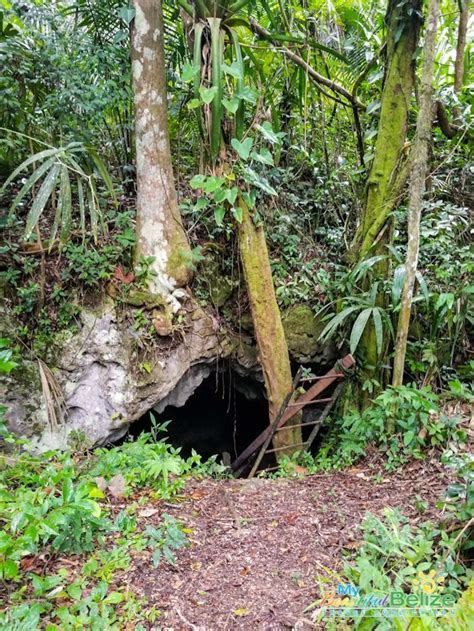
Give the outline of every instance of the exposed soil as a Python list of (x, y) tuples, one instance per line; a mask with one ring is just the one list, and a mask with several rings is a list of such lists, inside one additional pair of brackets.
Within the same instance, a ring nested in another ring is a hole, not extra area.
[[(340, 472), (309, 476), (295, 480), (192, 480), (178, 503), (158, 503), (139, 509), (140, 527), (159, 522), (165, 512), (179, 519), (189, 531), (190, 546), (178, 552), (176, 567), (162, 563), (157, 569), (152, 567), (148, 553), (137, 553), (130, 568), (122, 578), (121, 585), (128, 584), (134, 592), (144, 596), (162, 612), (157, 622), (161, 629), (198, 629), (203, 630), (317, 628), (304, 610), (319, 597), (317, 578), (341, 567), (344, 555), (357, 546), (360, 538), (359, 526), (366, 512), (380, 513), (384, 507), (397, 507), (413, 524), (436, 517), (438, 510), (435, 505), (449, 482), (449, 472), (434, 460), (412, 462), (394, 473), (374, 470), (367, 465)], [(420, 498), (428, 504), (423, 514), (419, 514)]]

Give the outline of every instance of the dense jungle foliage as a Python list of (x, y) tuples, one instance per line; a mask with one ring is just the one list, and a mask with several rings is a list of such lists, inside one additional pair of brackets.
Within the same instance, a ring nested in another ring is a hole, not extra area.
[[(340, 358), (351, 353), (357, 362), (311, 453), (290, 448), (301, 443), (301, 418), (273, 439), (279, 456), (276, 470), (262, 475), (275, 482), (367, 464), (373, 483), (410, 462), (426, 459), (449, 471), (450, 484), (436, 505), (436, 520), (425, 520), (426, 501), (415, 497), (418, 515), (414, 521), (391, 509), (364, 517), (358, 546), (348, 551), (333, 572), (316, 573), (318, 600), (308, 596), (305, 614), (315, 629), (470, 629), (474, 623), (473, 558), (474, 506), (473, 406), (474, 400), (472, 210), (474, 206), (472, 16), (469, 0), (49, 0), (0, 0), (0, 231), (1, 314), (0, 374), (8, 385), (26, 361), (37, 361), (56, 423), (63, 410), (54, 391), (56, 362), (69, 338), (81, 329), (81, 311), (111, 300), (123, 309), (136, 346), (152, 349), (165, 337), (172, 347), (185, 344), (191, 310), (204, 308), (221, 334), (251, 336), (259, 355), (271, 423), (276, 419), (290, 389), (297, 363), (286, 323), (298, 313), (310, 321), (308, 337), (298, 338), (298, 358), (308, 356), (306, 338)], [(226, 482), (231, 474), (218, 455), (205, 462), (196, 451), (187, 459), (166, 440), (166, 428), (156, 423), (137, 439), (84, 452), (84, 435), (71, 433), (68, 451), (35, 452), (8, 427), (7, 398), (0, 406), (0, 629), (155, 629), (169, 628), (156, 602), (122, 586), (120, 577), (140, 557), (152, 568), (175, 567), (181, 552), (193, 544), (193, 532), (172, 515), (190, 483), (211, 477)], [(410, 589), (420, 575), (439, 577), (452, 601), (442, 612), (411, 610), (388, 619), (371, 605), (341, 622), (325, 618), (319, 607), (322, 584), (351, 583), (365, 594)], [(245, 607), (233, 610), (228, 628), (245, 628)], [(310, 359), (304, 373), (309, 378), (328, 366)], [(160, 322), (144, 303), (159, 294)], [(199, 628), (180, 613), (181, 628)], [(144, 360), (139, 368), (146, 377), (154, 368)], [(160, 518), (143, 527), (143, 520), (158, 513)]]

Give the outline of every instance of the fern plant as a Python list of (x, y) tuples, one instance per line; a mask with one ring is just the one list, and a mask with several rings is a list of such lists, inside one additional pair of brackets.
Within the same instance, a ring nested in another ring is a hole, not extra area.
[(96, 180), (101, 179), (113, 201), (117, 203), (114, 187), (109, 173), (104, 163), (94, 149), (79, 142), (72, 142), (62, 147), (49, 147), (25, 159), (10, 175), (0, 190), (0, 194), (4, 193), (13, 181), (17, 181), (24, 171), (32, 170), (12, 201), (9, 211), (9, 221), (15, 216), (20, 204), (30, 195), (32, 202), (27, 213), (23, 237), (25, 241), (29, 239), (49, 205), (53, 207), (54, 215), (49, 242), (51, 248), (59, 232), (61, 241), (67, 240), (71, 233), (73, 222), (73, 198), (76, 194), (79, 214), (79, 227), (83, 235), (86, 231), (86, 215), (88, 215), (91, 230), (96, 242), (99, 231), (105, 231), (105, 225), (100, 207)]

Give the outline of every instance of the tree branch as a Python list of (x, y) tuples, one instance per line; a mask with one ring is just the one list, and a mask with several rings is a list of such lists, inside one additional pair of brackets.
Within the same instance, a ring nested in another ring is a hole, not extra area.
[(444, 105), (440, 100), (437, 100), (435, 105), (436, 119), (438, 125), (443, 134), (448, 138), (451, 139), (455, 137), (459, 130), (458, 126), (451, 123), (449, 119), (448, 114)]
[(312, 80), (319, 84), (325, 86), (346, 99), (352, 106), (365, 111), (365, 106), (347, 90), (342, 86), (319, 73), (302, 58), (298, 55), (286, 47), (279, 45), (269, 32), (251, 18), (250, 23), (252, 31), (258, 36), (278, 46), (280, 51), (297, 65), (304, 69)]

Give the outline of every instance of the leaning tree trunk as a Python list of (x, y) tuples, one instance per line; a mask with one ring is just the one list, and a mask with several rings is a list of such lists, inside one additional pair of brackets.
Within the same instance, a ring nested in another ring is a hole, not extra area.
[(420, 105), (417, 122), (417, 126), (413, 149), (409, 194), (408, 217), (408, 243), (405, 267), (405, 276), (398, 322), (393, 374), (393, 386), (400, 386), (403, 382), (406, 349), (412, 302), (419, 251), (421, 210), (423, 197), (426, 189), (426, 180), (433, 114), (432, 87), (435, 54), (436, 50), (436, 38), (438, 14), (438, 0), (430, 0), (424, 46), (424, 57), (420, 95)]
[[(287, 344), (276, 299), (264, 230), (262, 226), (256, 227), (242, 198), (239, 202), (242, 212), (242, 220), (238, 227), (239, 247), (250, 305), (259, 357), (263, 372), (269, 407), (270, 424), (274, 421), (285, 398), (292, 388), (292, 377)], [(288, 430), (277, 432), (273, 440), (274, 448), (290, 446), (301, 443), (301, 428), (294, 428), (290, 425)], [(292, 451), (290, 447), (279, 451), (277, 455), (288, 454)], [(293, 418), (293, 423), (298, 424), (300, 416)]]
[[(417, 13), (421, 8), (422, 0), (412, 0), (402, 3), (397, 0), (389, 0), (386, 22), (388, 31), (387, 37), (386, 70), (381, 100), (380, 118), (373, 159), (367, 182), (364, 206), (361, 219), (349, 251), (349, 258), (354, 264), (372, 255), (389, 255), (388, 246), (392, 238), (392, 225), (391, 214), (398, 201), (399, 195), (407, 175), (406, 145), (407, 123), (414, 82), (414, 57), (418, 43), (420, 27), (420, 19)], [(383, 386), (385, 373), (378, 367), (384, 363), (383, 358), (378, 357), (375, 330), (371, 321), (364, 332), (359, 347), (367, 379), (373, 380)], [(375, 273), (379, 279), (387, 278), (390, 268), (389, 262), (388, 258), (376, 266)], [(368, 402), (368, 395), (362, 393), (355, 406), (364, 407)], [(379, 306), (383, 306), (383, 296), (378, 299)], [(408, 16), (407, 8), (414, 9)]]
[(151, 269), (154, 274), (150, 281), (150, 290), (168, 295), (175, 287), (184, 285), (190, 280), (190, 250), (179, 212), (172, 167), (167, 120), (167, 103), (164, 52), (164, 32), (161, 0), (134, 0), (135, 15), (131, 43), (135, 115), (137, 189), (137, 256), (153, 257)]

